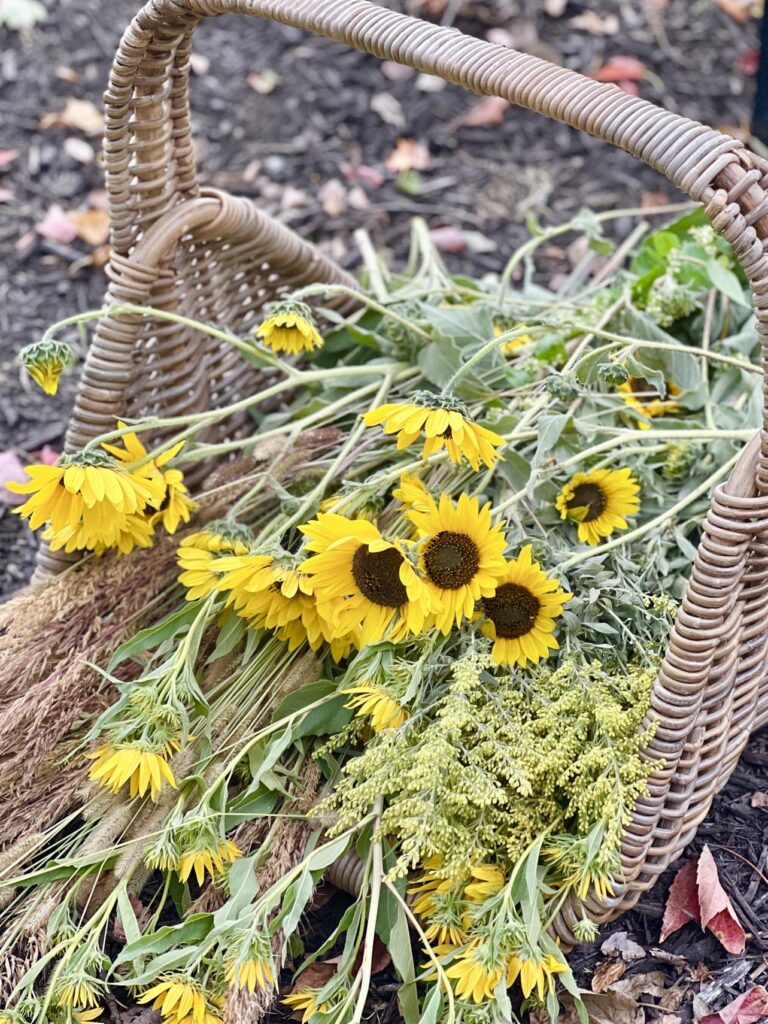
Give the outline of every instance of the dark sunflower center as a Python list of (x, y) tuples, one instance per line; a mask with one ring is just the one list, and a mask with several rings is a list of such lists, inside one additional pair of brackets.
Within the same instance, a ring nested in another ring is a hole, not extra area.
[(484, 600), (485, 615), (493, 622), (498, 637), (507, 639), (519, 638), (531, 631), (540, 608), (540, 601), (526, 588), (514, 583), (507, 583), (498, 587), (494, 596)]
[(587, 507), (587, 513), (582, 521), (589, 522), (599, 517), (606, 507), (606, 496), (600, 487), (593, 483), (582, 483), (575, 487), (573, 496), (567, 503), (568, 508), (578, 508)]
[(633, 396), (640, 404), (649, 404), (657, 400), (661, 397), (656, 388), (652, 386), (646, 378), (630, 376), (628, 383), (629, 383)]
[(445, 439), (452, 439), (452, 429), (450, 424), (439, 436)]
[(424, 554), (424, 559), (427, 573), (431, 581), (440, 588), (450, 590), (457, 589), (471, 581), (479, 569), (479, 554), (477, 546), (471, 538), (465, 534), (446, 531), (442, 531), (434, 536), (427, 544)]
[(355, 552), (352, 562), (352, 572), (355, 582), (363, 596), (375, 604), (388, 607), (398, 607), (408, 601), (407, 592), (399, 577), (399, 570), (404, 558), (394, 547), (372, 553), (367, 546), (362, 545)]

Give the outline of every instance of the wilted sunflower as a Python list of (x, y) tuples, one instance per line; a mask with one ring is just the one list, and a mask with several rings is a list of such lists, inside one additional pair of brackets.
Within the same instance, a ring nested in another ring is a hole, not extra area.
[(356, 686), (341, 691), (353, 698), (344, 706), (355, 711), (356, 717), (370, 717), (373, 730), (377, 733), (389, 728), (397, 728), (409, 719), (409, 712), (390, 695), (384, 687), (369, 683), (362, 683)]
[(404, 473), (400, 478), (399, 485), (392, 490), (392, 496), (407, 508), (413, 508), (421, 512), (426, 512), (434, 507), (434, 500), (421, 479), (413, 474)]
[(503, 555), (506, 545), (502, 522), (492, 526), (490, 502), (480, 509), (478, 500), (461, 493), (456, 506), (446, 494), (441, 494), (439, 502), (424, 512), (412, 507), (405, 515), (420, 530), (420, 568), (435, 611), (435, 624), (446, 636), (454, 624), (458, 626), (462, 620), (472, 616), (478, 601), (493, 595), (507, 568)]
[(246, 556), (253, 538), (248, 528), (234, 523), (212, 522), (203, 530), (190, 535), (181, 541), (177, 550), (177, 562), (182, 571), (177, 580), (187, 589), (186, 599), (191, 601), (207, 596), (216, 590), (219, 579), (218, 563), (221, 557), (228, 555)]
[(306, 988), (282, 998), (281, 1002), (297, 1013), (302, 1012), (301, 1022), (305, 1024), (316, 1014), (329, 1012), (330, 1004), (326, 1002), (320, 1003), (318, 999), (319, 989)]
[(497, 448), (503, 444), (503, 437), (473, 422), (464, 406), (460, 403), (442, 398), (427, 392), (415, 392), (410, 403), (388, 403), (366, 413), (362, 418), (367, 426), (381, 425), (385, 434), (397, 434), (397, 450), (408, 447), (423, 434), (425, 438), (422, 454), (424, 459), (445, 448), (451, 461), (459, 465), (464, 457), (476, 472), (482, 464), (489, 468), (494, 466), (498, 457)]
[(536, 988), (539, 1000), (543, 1002), (547, 991), (551, 991), (554, 987), (554, 980), (556, 975), (567, 971), (568, 967), (565, 961), (559, 960), (550, 954), (537, 953), (526, 956), (516, 955), (511, 956), (508, 962), (506, 983), (509, 988), (519, 977), (524, 997), (528, 998)]
[(180, 855), (177, 865), (177, 870), (181, 881), (186, 882), (194, 870), (198, 885), (202, 885), (207, 871), (211, 879), (222, 873), (225, 866), (242, 856), (241, 852), (235, 843), (228, 839), (208, 843), (203, 835), (200, 842), (192, 849)]
[(220, 1016), (212, 1011), (212, 1006), (205, 993), (198, 983), (186, 975), (173, 975), (165, 977), (138, 997), (138, 1003), (152, 1003), (152, 1009), (159, 1010), (167, 1024), (220, 1024), (221, 1020)]
[(502, 962), (497, 962), (486, 944), (474, 941), (459, 954), (456, 960), (446, 968), (446, 975), (455, 982), (455, 992), (460, 998), (478, 1003), (492, 999), (497, 985), (504, 976), (506, 965)]
[(465, 897), (472, 902), (481, 903), (501, 890), (505, 882), (504, 870), (496, 864), (473, 864), (470, 868), (471, 881), (465, 885), (464, 892)]
[(313, 351), (323, 346), (323, 338), (315, 326), (310, 307), (302, 302), (289, 301), (272, 306), (267, 317), (255, 331), (256, 335), (274, 352), (286, 352), (292, 354)]
[[(525, 333), (517, 337), (502, 344), (500, 348), (501, 354), (506, 357), (512, 356), (519, 350), (532, 344), (533, 340), (530, 334)], [(524, 326), (521, 322), (513, 325), (507, 326), (500, 324), (494, 325), (494, 336), (498, 337), (502, 334), (512, 329), (519, 330), (523, 330)]]
[(74, 361), (74, 354), (71, 348), (67, 343), (53, 340), (47, 340), (35, 343), (24, 348), (19, 352), (19, 361), (25, 368), (30, 377), (39, 385), (46, 394), (54, 396), (57, 392), (62, 371)]
[(408, 888), (408, 893), (412, 898), (412, 910), (425, 921), (425, 937), (431, 943), (437, 942), (441, 948), (449, 947), (453, 950), (464, 944), (466, 939), (462, 923), (462, 883), (453, 878), (447, 877), (440, 872), (441, 860), (435, 857), (429, 859), (424, 865), (424, 870)]
[(175, 778), (166, 758), (178, 748), (178, 743), (167, 744), (164, 750), (160, 752), (144, 749), (137, 745), (114, 746), (108, 743), (98, 747), (96, 751), (86, 756), (94, 761), (89, 770), (88, 777), (111, 790), (114, 795), (118, 793), (125, 783), (129, 783), (129, 795), (132, 800), (137, 796), (143, 797), (148, 791), (152, 800), (156, 800), (165, 782), (176, 789)]
[(339, 636), (354, 633), (361, 645), (376, 643), (385, 638), (421, 632), (432, 606), (428, 590), (405, 555), (402, 542), (385, 541), (375, 524), (363, 519), (353, 519), (327, 512), (299, 528), (308, 538), (307, 549), (315, 553), (302, 564), (301, 570), (311, 576), (315, 598), (321, 615), (335, 627)]
[(630, 376), (625, 382), (619, 385), (618, 389), (627, 405), (640, 415), (638, 423), (639, 429), (649, 429), (650, 425), (645, 418), (653, 418), (676, 412), (680, 408), (679, 404), (671, 400), (677, 397), (682, 393), (680, 388), (672, 381), (665, 381), (666, 394), (662, 395), (656, 387), (643, 377)]
[(242, 962), (234, 962), (228, 969), (226, 977), (229, 982), (239, 988), (246, 989), (252, 994), (258, 989), (265, 990), (271, 989), (274, 984), (274, 971), (271, 959), (263, 958), (249, 959)]
[(615, 529), (628, 529), (627, 517), (636, 514), (640, 507), (639, 495), (640, 487), (629, 468), (616, 470), (600, 469), (576, 473), (564, 487), (556, 500), (556, 507), (562, 518), (578, 523), (578, 540), (595, 547), (603, 538), (609, 537)]
[(562, 614), (564, 604), (572, 595), (563, 591), (556, 579), (547, 576), (538, 563), (533, 561), (531, 545), (525, 545), (516, 560), (509, 563), (493, 595), (484, 599), (482, 633), (495, 641), (492, 653), (493, 660), (499, 665), (515, 665), (525, 668), (529, 662), (536, 664), (559, 646), (552, 634), (555, 628), (555, 618)]

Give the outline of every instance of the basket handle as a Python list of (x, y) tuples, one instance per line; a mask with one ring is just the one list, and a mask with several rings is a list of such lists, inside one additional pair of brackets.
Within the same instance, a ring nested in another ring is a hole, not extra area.
[[(193, 29), (203, 17), (239, 13), (274, 19), (439, 77), (482, 95), (496, 95), (619, 146), (656, 169), (694, 200), (704, 204), (715, 228), (732, 246), (751, 283), (765, 362), (768, 366), (768, 264), (762, 240), (768, 238), (768, 165), (735, 139), (626, 93), (614, 85), (600, 83), (546, 61), (373, 5), (369, 0), (150, 0), (125, 32), (114, 63), (105, 100), (106, 125), (104, 158), (110, 206), (112, 250), (120, 257), (128, 256), (145, 229), (180, 200), (200, 195), (191, 137), (188, 84)], [(768, 388), (766, 384), (760, 456), (755, 477), (759, 493), (768, 494)]]

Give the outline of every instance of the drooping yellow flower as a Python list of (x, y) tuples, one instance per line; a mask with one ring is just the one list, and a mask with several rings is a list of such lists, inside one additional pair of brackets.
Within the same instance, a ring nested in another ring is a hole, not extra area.
[(470, 873), (473, 880), (464, 886), (464, 894), (467, 899), (476, 903), (481, 903), (501, 890), (505, 882), (505, 877), (503, 869), (497, 865), (491, 864), (477, 864), (470, 867)]
[(53, 395), (57, 393), (60, 378), (64, 369), (74, 362), (74, 352), (67, 343), (53, 340), (47, 340), (35, 343), (24, 348), (19, 352), (19, 360), (33, 381), (39, 385), (46, 394)]
[(118, 793), (125, 783), (129, 783), (129, 794), (131, 799), (145, 796), (148, 791), (151, 799), (156, 801), (164, 783), (176, 789), (176, 781), (166, 758), (179, 744), (171, 744), (169, 749), (159, 752), (143, 749), (136, 745), (116, 746), (106, 743), (87, 756), (94, 761), (89, 770), (88, 777), (111, 790), (114, 795)]
[(459, 954), (456, 960), (446, 968), (446, 975), (455, 982), (455, 993), (461, 998), (479, 1003), (492, 999), (496, 988), (505, 973), (505, 963), (494, 963), (487, 945), (475, 941)]
[[(188, 495), (188, 491), (183, 481), (183, 473), (177, 469), (164, 469), (163, 467), (176, 456), (185, 444), (181, 441), (145, 464), (145, 472), (158, 475), (163, 484), (163, 494), (159, 503), (154, 506), (156, 510), (150, 520), (154, 527), (160, 521), (168, 534), (175, 533), (181, 522), (189, 522), (192, 513), (198, 506)], [(130, 471), (135, 464), (147, 458), (148, 451), (134, 431), (121, 436), (124, 448), (105, 443), (101, 446), (125, 465)], [(127, 425), (122, 421), (118, 421), (118, 427), (122, 429)]]
[(452, 462), (459, 464), (464, 457), (476, 472), (481, 464), (492, 469), (498, 458), (497, 448), (503, 444), (503, 438), (494, 432), (473, 422), (464, 408), (455, 403), (448, 405), (434, 395), (417, 393), (414, 403), (388, 403), (366, 413), (362, 418), (367, 426), (381, 425), (385, 434), (397, 434), (397, 449), (401, 450), (412, 444), (423, 434), (425, 438), (422, 455), (425, 459), (444, 448)]
[(268, 316), (254, 332), (273, 352), (286, 352), (290, 354), (299, 354), (303, 352), (311, 352), (323, 346), (323, 339), (314, 323), (310, 307), (303, 303), (291, 301), (277, 304), (271, 309)]
[(220, 578), (218, 568), (219, 556), (230, 555), (247, 555), (252, 538), (248, 529), (237, 524), (215, 522), (208, 525), (205, 530), (190, 535), (182, 540), (177, 551), (177, 562), (182, 571), (177, 580), (187, 589), (186, 599), (190, 601), (205, 597), (216, 590)]
[(640, 507), (639, 485), (629, 468), (616, 470), (598, 469), (578, 473), (564, 486), (556, 500), (556, 507), (562, 518), (578, 523), (578, 540), (594, 547), (618, 529), (627, 529), (629, 525), (626, 518), (637, 513)]
[(460, 881), (446, 877), (440, 873), (440, 861), (436, 858), (432, 858), (424, 864), (425, 869), (407, 890), (412, 899), (412, 910), (425, 921), (425, 937), (431, 943), (435, 940), (439, 945), (432, 947), (439, 956), (444, 952), (452, 951), (465, 943), (466, 939), (461, 920), (461, 905), (462, 885)]
[(365, 717), (370, 716), (372, 729), (377, 733), (389, 728), (397, 728), (409, 719), (409, 712), (390, 696), (384, 688), (370, 683), (363, 683), (341, 691), (352, 696), (352, 700), (347, 702), (346, 707), (355, 710), (356, 717)]
[(646, 418), (653, 418), (676, 412), (681, 406), (672, 400), (683, 392), (673, 381), (665, 381), (666, 395), (662, 396), (654, 385), (649, 382), (646, 378), (630, 376), (618, 389), (627, 405), (640, 415), (637, 422), (639, 428), (645, 430), (651, 428)]
[[(115, 531), (110, 547), (125, 555), (130, 554), (136, 547), (145, 548), (151, 547), (154, 534), (154, 528), (151, 521), (138, 514), (126, 516)], [(55, 531), (50, 526), (41, 534), (54, 551), (62, 548), (68, 552), (89, 549), (101, 554), (108, 550), (108, 546), (95, 540), (81, 524)]]
[(331, 1007), (328, 1002), (319, 1003), (317, 996), (319, 990), (307, 988), (282, 998), (281, 1002), (296, 1012), (302, 1012), (302, 1024), (306, 1024), (316, 1013), (327, 1013)]
[(392, 496), (407, 508), (412, 508), (425, 513), (434, 507), (434, 500), (421, 479), (413, 474), (404, 473), (400, 478), (398, 487), (392, 490)]
[(159, 1010), (167, 1024), (220, 1024), (221, 1018), (215, 1010), (213, 1002), (207, 999), (205, 993), (197, 983), (187, 976), (178, 975), (161, 980), (138, 997), (139, 1004), (152, 1003), (152, 1009)]
[(61, 458), (59, 465), (34, 464), (25, 468), (30, 480), (23, 483), (8, 482), (7, 486), (12, 492), (30, 496), (13, 512), (28, 520), (33, 530), (47, 523), (55, 534), (64, 531), (67, 540), (71, 531), (79, 531), (78, 536), (83, 546), (91, 549), (114, 546), (126, 524), (127, 517), (141, 513), (148, 507), (155, 507), (162, 498), (162, 482), (150, 477), (126, 471), (120, 464), (103, 453), (89, 452)]
[(418, 575), (408, 559), (402, 542), (385, 540), (375, 525), (368, 520), (353, 519), (327, 512), (299, 528), (308, 538), (307, 549), (315, 553), (302, 564), (301, 571), (311, 576), (314, 594), (321, 616), (336, 628), (339, 636), (353, 634), (361, 645), (376, 643), (387, 637), (399, 638), (410, 632), (420, 633), (433, 606), (424, 581)]
[[(501, 354), (506, 357), (512, 356), (519, 350), (533, 344), (532, 336), (526, 333), (517, 337), (502, 344), (500, 348)], [(497, 337), (513, 328), (506, 326), (499, 325), (494, 325), (494, 336)], [(522, 330), (525, 326), (521, 323), (513, 325), (515, 330)]]
[(478, 500), (461, 493), (456, 506), (446, 494), (441, 494), (439, 503), (425, 512), (411, 508), (405, 515), (420, 531), (420, 567), (432, 605), (435, 609), (435, 624), (446, 636), (454, 624), (458, 626), (464, 618), (471, 618), (478, 602), (493, 595), (508, 568), (503, 556), (506, 544), (501, 522), (492, 526), (490, 502), (480, 509)]
[(555, 976), (568, 970), (567, 964), (550, 954), (543, 954), (536, 952), (524, 957), (517, 955), (510, 956), (508, 963), (506, 983), (509, 988), (519, 977), (524, 998), (528, 998), (535, 989), (540, 1001), (544, 1001), (546, 992), (553, 989)]
[[(100, 1021), (103, 1010), (101, 1007), (97, 1006), (97, 1007), (80, 1011), (75, 1011), (74, 1017), (75, 1017), (76, 1024), (94, 1024), (94, 1022)], [(0, 1018), (0, 1024), (2, 1024), (2, 1018)]]
[(98, 1000), (99, 992), (95, 985), (87, 978), (82, 978), (77, 981), (62, 983), (56, 990), (56, 1000), (59, 1005), (86, 1010), (93, 1007), (98, 1007)]
[(250, 993), (254, 993), (256, 989), (267, 990), (273, 986), (275, 980), (272, 960), (259, 958), (261, 959), (249, 959), (242, 962), (236, 961), (231, 964), (226, 975), (228, 981), (240, 988), (247, 988)]
[(528, 662), (536, 664), (559, 646), (553, 635), (556, 618), (562, 614), (564, 604), (573, 596), (564, 591), (557, 580), (546, 575), (539, 563), (533, 561), (531, 545), (525, 545), (516, 560), (509, 563), (493, 595), (484, 599), (482, 633), (494, 640), (492, 656), (496, 664), (527, 667)]
[(181, 855), (177, 867), (180, 880), (186, 882), (194, 869), (195, 875), (198, 885), (202, 885), (207, 871), (211, 878), (221, 874), (225, 866), (242, 856), (241, 852), (233, 841), (226, 839), (215, 845), (198, 848)]

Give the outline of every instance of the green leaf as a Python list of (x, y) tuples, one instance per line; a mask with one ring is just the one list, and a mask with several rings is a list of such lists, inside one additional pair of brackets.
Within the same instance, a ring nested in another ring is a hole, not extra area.
[[(412, 951), (410, 931), (404, 911), (389, 891), (385, 888), (381, 892), (382, 902), (377, 920), (377, 932), (389, 951), (394, 966), (403, 984), (398, 992), (398, 1002), (401, 1014), (406, 1024), (419, 1024), (420, 1016), (418, 995), (416, 985), (416, 974)], [(385, 921), (384, 927), (380, 928), (381, 910), (384, 905), (388, 905), (384, 915)]]
[(289, 888), (283, 901), (284, 911), (280, 919), (280, 925), (286, 937), (290, 935), (296, 928), (303, 912), (312, 895), (315, 886), (315, 882), (311, 872), (307, 866), (300, 876)]
[(128, 945), (137, 942), (141, 937), (141, 932), (132, 906), (128, 895), (126, 889), (121, 887), (118, 891), (117, 902), (117, 910), (120, 922)]
[(351, 720), (353, 712), (344, 707), (348, 696), (338, 692), (337, 684), (330, 680), (318, 680), (304, 685), (287, 695), (274, 712), (272, 722), (276, 723), (327, 697), (328, 701), (308, 711), (306, 715), (294, 721), (291, 730), (294, 740), (306, 735), (320, 736), (331, 735), (339, 731)]
[(141, 630), (115, 651), (107, 667), (107, 672), (113, 672), (116, 667), (130, 658), (134, 658), (148, 650), (157, 648), (165, 641), (171, 639), (175, 634), (189, 626), (194, 620), (199, 610), (199, 605), (195, 603), (187, 603), (181, 608), (151, 627)]
[(751, 307), (751, 301), (747, 296), (737, 276), (730, 270), (716, 260), (712, 260), (707, 265), (707, 270), (712, 284), (732, 301), (740, 305)]
[(261, 785), (254, 791), (247, 791), (238, 795), (227, 803), (224, 819), (224, 831), (228, 832), (233, 828), (242, 823), (260, 817), (273, 811), (280, 797), (278, 793)]
[(448, 383), (460, 365), (460, 350), (456, 346), (454, 342), (447, 338), (443, 338), (438, 341), (432, 341), (418, 352), (418, 366), (426, 380), (436, 386), (441, 387)]
[(436, 984), (431, 989), (425, 1001), (423, 1011), (418, 1024), (437, 1024), (441, 1010), (442, 1000), (440, 989)]
[(206, 938), (213, 927), (213, 915), (205, 913), (191, 915), (182, 924), (162, 927), (155, 931), (141, 936), (133, 942), (127, 944), (114, 961), (114, 968), (123, 963), (128, 962), (147, 954), (161, 954), (174, 947), (187, 943), (194, 944)]
[(219, 928), (228, 922), (236, 921), (240, 914), (253, 900), (259, 890), (259, 885), (254, 864), (257, 854), (251, 856), (239, 858), (232, 863), (228, 871), (228, 887), (231, 897), (225, 904), (216, 911), (213, 918), (215, 927)]
[(346, 850), (350, 840), (348, 836), (341, 836), (319, 847), (311, 854), (307, 860), (308, 869), (314, 872), (320, 872), (340, 858)]

